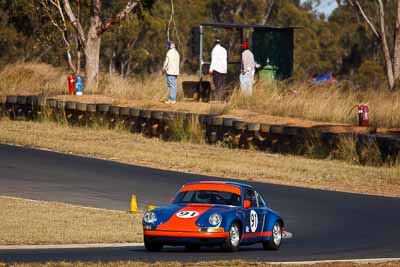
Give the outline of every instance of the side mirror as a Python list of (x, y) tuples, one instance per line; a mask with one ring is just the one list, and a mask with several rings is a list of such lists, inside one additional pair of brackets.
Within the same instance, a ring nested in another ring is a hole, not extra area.
[(244, 208), (247, 209), (251, 207), (251, 201), (249, 200), (244, 200)]
[(169, 200), (169, 202), (171, 205), (174, 199), (172, 196)]

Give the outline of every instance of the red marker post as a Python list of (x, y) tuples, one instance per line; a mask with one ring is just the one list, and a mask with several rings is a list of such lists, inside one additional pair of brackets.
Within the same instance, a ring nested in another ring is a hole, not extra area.
[(69, 94), (70, 95), (75, 95), (75, 80), (73, 75), (69, 75), (67, 79), (68, 80)]

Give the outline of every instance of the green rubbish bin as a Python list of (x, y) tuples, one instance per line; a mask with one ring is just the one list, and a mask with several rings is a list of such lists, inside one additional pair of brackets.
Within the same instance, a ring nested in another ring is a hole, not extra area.
[(260, 80), (269, 81), (273, 81), (277, 79), (277, 77), (278, 67), (267, 64), (259, 71), (259, 74)]

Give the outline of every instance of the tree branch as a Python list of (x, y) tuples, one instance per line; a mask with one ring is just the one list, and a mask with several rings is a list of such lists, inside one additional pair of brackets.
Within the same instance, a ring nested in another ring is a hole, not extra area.
[(349, 0), (349, 3), (354, 7), (356, 5), (360, 13), (371, 29), (380, 41), (383, 54), (384, 58), (386, 73), (388, 84), (390, 89), (393, 89), (394, 85), (394, 73), (393, 64), (390, 52), (386, 35), (385, 16), (384, 10), (384, 6), (382, 0), (377, 0), (379, 5), (379, 33), (375, 26), (368, 17), (364, 11), (358, 0)]
[(97, 34), (100, 35), (109, 30), (113, 25), (118, 24), (123, 21), (132, 10), (137, 6), (140, 1), (141, 0), (129, 0), (127, 4), (123, 10), (113, 17), (108, 19), (97, 28)]
[(41, 0), (40, 3), (43, 7), (46, 14), (54, 26), (61, 32), (62, 38), (65, 44), (66, 48), (66, 52), (69, 66), (74, 73), (76, 73), (76, 69), (73, 63), (72, 64), (71, 46), (69, 41), (67, 29), (65, 21), (65, 17), (59, 1), (49, 0), (50, 4), (54, 6), (57, 10), (59, 15), (60, 15), (62, 23), (61, 27), (59, 23), (58, 24), (52, 15), (49, 9), (48, 5), (45, 0)]
[(368, 17), (362, 7), (358, 0), (349, 0), (349, 2), (353, 7), (356, 6), (357, 6), (357, 8), (364, 19), (366, 21), (373, 32), (378, 38), (381, 38), (381, 36), (377, 30), (375, 26)]
[(269, 18), (272, 11), (273, 7), (275, 3), (275, 0), (270, 0), (270, 1), (267, 7), (266, 12), (263, 18), (262, 23), (263, 24), (265, 25), (267, 22)]
[(73, 12), (69, 2), (69, 0), (63, 0), (64, 4), (64, 8), (67, 15), (73, 27), (76, 32), (81, 43), (81, 44), (85, 44), (86, 42), (86, 40), (84, 32), (82, 27), (80, 23)]

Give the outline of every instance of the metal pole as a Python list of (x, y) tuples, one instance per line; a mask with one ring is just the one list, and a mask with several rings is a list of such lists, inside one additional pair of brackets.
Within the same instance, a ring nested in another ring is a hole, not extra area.
[(202, 68), (204, 63), (203, 58), (203, 26), (201, 25), (199, 26), (200, 40), (200, 44), (199, 51), (200, 49), (199, 58), (199, 74), (200, 82), (202, 79)]

